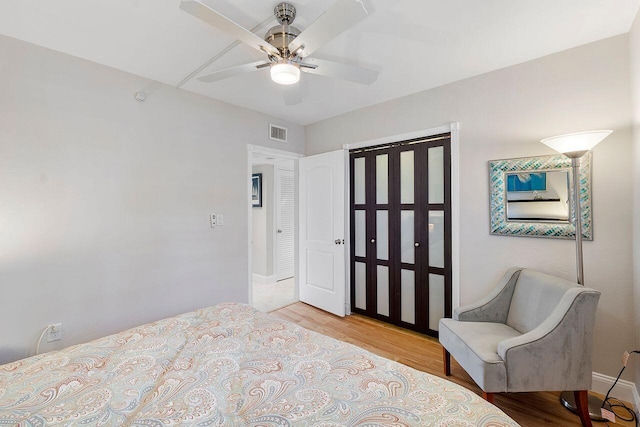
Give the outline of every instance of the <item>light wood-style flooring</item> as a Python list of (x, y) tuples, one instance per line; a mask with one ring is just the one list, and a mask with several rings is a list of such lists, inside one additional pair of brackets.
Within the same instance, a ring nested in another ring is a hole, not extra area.
[[(353, 315), (341, 318), (302, 303), (296, 303), (270, 313), (275, 316), (297, 324), (303, 327), (355, 345), (379, 355), (440, 377), (444, 377), (442, 361), (442, 347), (436, 339), (359, 315)], [(581, 425), (578, 417), (560, 405), (558, 393), (527, 393), (496, 394), (494, 404), (524, 427), (575, 426)], [(452, 358), (452, 375), (448, 379), (481, 395), (481, 391), (467, 374)], [(632, 422), (617, 421), (609, 426), (634, 426)], [(603, 422), (593, 422), (595, 427), (607, 425)]]

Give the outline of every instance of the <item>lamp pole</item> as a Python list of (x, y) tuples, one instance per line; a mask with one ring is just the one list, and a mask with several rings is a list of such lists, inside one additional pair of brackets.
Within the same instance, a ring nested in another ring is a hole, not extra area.
[[(582, 221), (580, 199), (581, 188), (580, 183), (580, 158), (610, 134), (612, 130), (598, 130), (555, 136), (541, 140), (542, 143), (571, 159), (573, 187), (574, 221), (575, 230), (577, 283), (584, 286), (583, 256), (582, 245)], [(600, 410), (604, 405), (602, 399), (590, 394), (588, 400), (589, 415), (592, 420), (599, 421), (604, 421)], [(560, 398), (562, 405), (577, 414), (577, 406), (573, 391), (563, 391)]]
[(581, 189), (580, 182), (580, 157), (571, 157), (572, 167), (573, 188), (574, 220), (575, 230), (576, 252), (577, 283), (584, 286), (583, 258), (582, 243), (582, 224), (580, 198)]
[[(576, 278), (578, 284), (584, 286), (582, 231), (581, 199), (580, 195), (581, 191), (580, 178), (580, 160), (584, 153), (562, 153), (571, 158), (573, 189), (574, 221), (575, 231), (576, 253)], [(604, 421), (601, 412), (603, 401), (596, 396), (589, 394), (588, 399), (588, 405), (589, 417), (595, 421)], [(572, 412), (577, 413), (577, 405), (573, 391), (563, 391), (560, 396), (561, 404)]]

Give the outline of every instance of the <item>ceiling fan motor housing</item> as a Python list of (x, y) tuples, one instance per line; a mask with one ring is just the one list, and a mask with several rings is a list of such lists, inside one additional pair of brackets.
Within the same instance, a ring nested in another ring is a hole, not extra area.
[(283, 57), (285, 57), (289, 55), (288, 48), (289, 44), (300, 34), (300, 30), (290, 25), (283, 24), (272, 27), (265, 35), (265, 40), (280, 51)]
[(274, 8), (274, 13), (277, 19), (280, 24), (273, 27), (266, 33), (264, 39), (273, 46), (279, 50), (283, 57), (289, 56), (288, 48), (289, 44), (302, 32), (297, 28), (291, 25), (290, 24), (295, 20), (296, 12), (295, 7), (291, 4), (282, 2)]
[(296, 16), (296, 10), (294, 6), (286, 2), (282, 2), (275, 6), (274, 10), (274, 14), (277, 20), (280, 24), (286, 25), (293, 23)]

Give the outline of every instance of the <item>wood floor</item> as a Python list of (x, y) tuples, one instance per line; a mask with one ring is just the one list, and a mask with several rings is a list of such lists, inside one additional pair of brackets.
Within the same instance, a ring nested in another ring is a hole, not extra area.
[[(442, 362), (442, 348), (436, 339), (359, 315), (353, 315), (341, 318), (302, 303), (296, 303), (270, 313), (276, 317), (290, 321), (306, 328), (361, 347), (376, 354), (437, 376), (444, 377)], [(524, 427), (553, 426), (581, 426), (578, 417), (560, 405), (558, 393), (527, 393), (496, 394), (494, 404)], [(481, 395), (481, 391), (461, 367), (452, 359), (452, 375), (448, 379)], [(635, 426), (630, 422), (619, 421), (615, 423), (609, 423), (610, 426)], [(594, 422), (594, 426), (605, 426), (607, 424)]]

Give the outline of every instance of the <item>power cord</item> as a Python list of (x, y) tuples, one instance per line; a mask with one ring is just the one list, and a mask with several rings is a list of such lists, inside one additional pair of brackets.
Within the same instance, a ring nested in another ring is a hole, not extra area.
[[(618, 399), (613, 397), (609, 397), (610, 393), (617, 383), (625, 369), (629, 358), (631, 354), (640, 354), (640, 350), (635, 350), (633, 351), (624, 353), (622, 358), (623, 366), (613, 384), (608, 391), (603, 401), (601, 408), (605, 408), (605, 404), (610, 406), (612, 412), (614, 412), (617, 417), (624, 421), (634, 421), (636, 426), (638, 427), (639, 423), (638, 419), (633, 409), (628, 407), (622, 401)], [(625, 418), (614, 411), (614, 408), (621, 408), (629, 414), (629, 418)]]
[(38, 355), (39, 353), (39, 348), (42, 340), (47, 332), (52, 328), (53, 328), (53, 325), (48, 325), (42, 332), (37, 342), (35, 355)]

